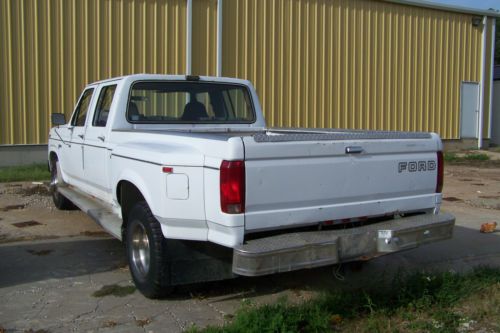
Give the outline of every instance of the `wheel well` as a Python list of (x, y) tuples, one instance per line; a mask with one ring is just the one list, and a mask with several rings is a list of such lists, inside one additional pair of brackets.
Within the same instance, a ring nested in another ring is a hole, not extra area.
[(50, 151), (49, 158), (49, 172), (50, 170), (50, 169), (53, 163), (58, 160), (58, 157), (56, 153), (52, 151), (51, 153)]
[(129, 213), (132, 208), (137, 202), (146, 200), (138, 188), (131, 182), (122, 180), (118, 184), (116, 192), (117, 200), (121, 207), (123, 223), (122, 228), (122, 233), (126, 226)]

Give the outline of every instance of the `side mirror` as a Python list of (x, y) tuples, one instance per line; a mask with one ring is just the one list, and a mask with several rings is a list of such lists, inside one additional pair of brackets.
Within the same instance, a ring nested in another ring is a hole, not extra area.
[(52, 113), (51, 115), (51, 119), (52, 125), (57, 126), (66, 124), (65, 115), (62, 113)]

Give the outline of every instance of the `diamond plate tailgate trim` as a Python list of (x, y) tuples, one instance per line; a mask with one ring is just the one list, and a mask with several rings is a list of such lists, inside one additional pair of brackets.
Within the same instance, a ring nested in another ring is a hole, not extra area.
[(266, 142), (279, 142), (302, 141), (316, 141), (331, 140), (335, 141), (340, 140), (363, 140), (386, 139), (428, 139), (432, 137), (430, 133), (424, 132), (409, 132), (387, 131), (350, 130), (330, 129), (297, 129), (293, 130), (274, 128), (266, 132), (257, 133), (253, 137), (255, 141), (259, 143)]
[(256, 276), (323, 266), (365, 258), (369, 258), (413, 248), (428, 243), (451, 238), (455, 220), (454, 216), (450, 214), (426, 214), (392, 220), (360, 227), (338, 230), (292, 233), (252, 240), (234, 249), (233, 256), (233, 272), (240, 275), (251, 276)]

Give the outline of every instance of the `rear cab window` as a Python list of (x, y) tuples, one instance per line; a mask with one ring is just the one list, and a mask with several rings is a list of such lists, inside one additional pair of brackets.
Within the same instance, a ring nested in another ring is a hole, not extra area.
[(131, 123), (167, 124), (176, 123), (225, 124), (248, 124), (256, 122), (256, 116), (250, 93), (245, 85), (211, 82), (158, 81), (138, 81), (133, 84), (130, 92), (127, 110), (127, 120)]

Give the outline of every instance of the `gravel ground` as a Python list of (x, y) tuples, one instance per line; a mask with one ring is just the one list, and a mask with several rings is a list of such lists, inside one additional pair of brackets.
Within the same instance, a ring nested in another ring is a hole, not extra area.
[(12, 242), (29, 240), (50, 239), (63, 237), (92, 236), (109, 237), (102, 229), (87, 216), (78, 210), (68, 211), (59, 211), (54, 207), (48, 187), (48, 183), (32, 182), (16, 182), (14, 183), (6, 183), (0, 184), (0, 243)]
[(477, 208), (483, 208), (493, 210), (500, 210), (500, 168), (482, 168), (471, 166), (464, 166), (450, 165), (445, 167), (445, 181), (443, 197), (444, 207), (457, 205), (462, 207), (467, 206)]
[(26, 208), (39, 208), (55, 210), (49, 190), (49, 184), (45, 182), (20, 182), (16, 183), (1, 184), (0, 189), (0, 196), (9, 196), (11, 200), (18, 202), (18, 205), (22, 205)]

